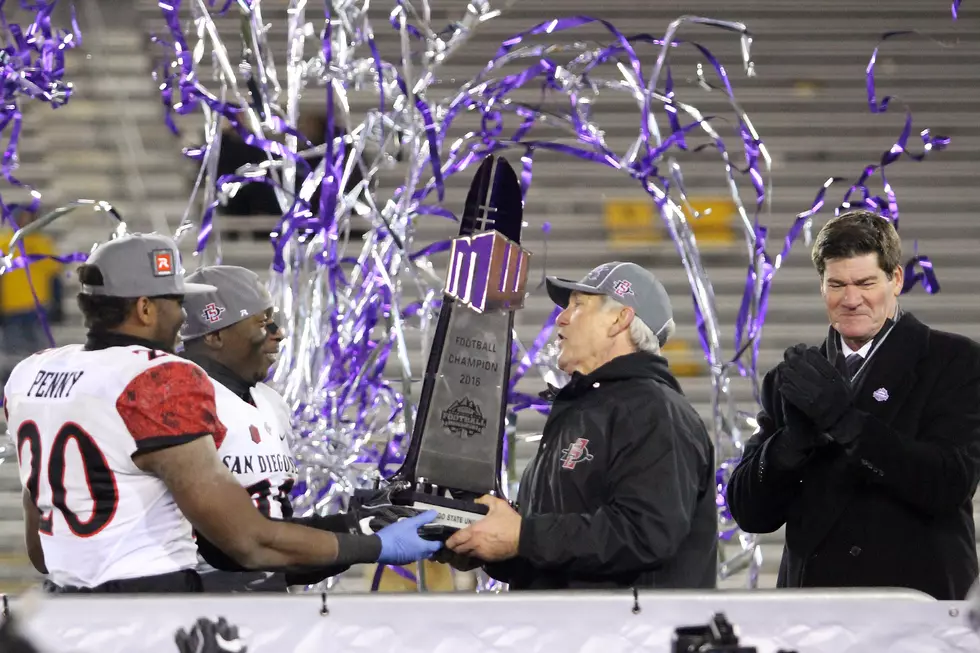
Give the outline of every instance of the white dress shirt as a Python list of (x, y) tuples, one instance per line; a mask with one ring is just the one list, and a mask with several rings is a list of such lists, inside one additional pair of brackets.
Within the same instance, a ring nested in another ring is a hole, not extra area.
[(852, 350), (841, 338), (841, 350), (846, 360), (851, 354), (857, 353), (863, 358), (861, 359), (867, 358), (873, 344), (873, 340), (869, 341), (858, 350)]

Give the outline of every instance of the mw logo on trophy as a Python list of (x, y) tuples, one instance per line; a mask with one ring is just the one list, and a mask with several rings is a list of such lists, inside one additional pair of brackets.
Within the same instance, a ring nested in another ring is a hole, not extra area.
[(517, 175), (505, 159), (489, 156), (484, 160), (474, 178), (466, 200), (458, 237), (452, 243), (444, 299), (436, 326), (418, 404), (417, 417), (403, 466), (375, 490), (357, 492), (353, 500), (364, 509), (387, 510), (392, 520), (411, 512), (435, 509), (440, 516), (423, 528), (423, 536), (445, 540), (456, 530), (482, 518), (488, 510), (473, 500), (487, 493), (502, 496), (501, 469), (515, 311), (523, 307), (530, 255), (520, 247), (524, 207)]

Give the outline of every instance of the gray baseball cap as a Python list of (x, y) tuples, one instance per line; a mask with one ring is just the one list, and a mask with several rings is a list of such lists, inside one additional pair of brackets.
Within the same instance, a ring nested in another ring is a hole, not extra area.
[(146, 234), (132, 233), (111, 240), (98, 246), (87, 260), (85, 264), (98, 268), (103, 278), (103, 284), (98, 286), (82, 284), (81, 294), (123, 298), (156, 297), (170, 295), (192, 295), (216, 290), (213, 286), (185, 282), (184, 274), (176, 244), (171, 238), (157, 233)]
[(201, 267), (189, 276), (187, 280), (199, 283), (209, 284), (213, 291), (185, 298), (184, 307), (188, 316), (180, 334), (184, 340), (191, 340), (231, 326), (247, 318), (264, 312), (273, 306), (272, 297), (256, 273), (243, 267), (223, 265)]
[(549, 296), (557, 305), (563, 308), (567, 307), (572, 291), (590, 294), (603, 295), (611, 298), (624, 305), (633, 309), (636, 316), (655, 333), (661, 346), (665, 345), (669, 331), (667, 326), (672, 317), (672, 310), (669, 298), (665, 289), (658, 279), (648, 270), (634, 263), (615, 261), (598, 266), (578, 282), (552, 276), (545, 279)]

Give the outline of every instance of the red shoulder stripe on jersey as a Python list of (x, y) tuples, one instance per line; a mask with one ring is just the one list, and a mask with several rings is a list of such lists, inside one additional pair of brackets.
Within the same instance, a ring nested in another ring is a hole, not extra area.
[(116, 402), (116, 408), (134, 439), (141, 448), (148, 446), (150, 440), (189, 437), (193, 439), (203, 434), (211, 434), (214, 438), (216, 446), (220, 446), (226, 434), (226, 429), (217, 416), (214, 388), (211, 381), (200, 368), (186, 361), (168, 361), (145, 370), (133, 379), (122, 392)]

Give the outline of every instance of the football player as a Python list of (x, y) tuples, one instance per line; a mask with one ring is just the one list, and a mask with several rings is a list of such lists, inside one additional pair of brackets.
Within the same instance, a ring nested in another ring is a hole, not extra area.
[[(290, 409), (280, 395), (263, 382), (275, 360), (285, 333), (275, 322), (272, 298), (256, 273), (242, 267), (218, 265), (201, 268), (188, 276), (187, 281), (214, 286), (217, 290), (186, 297), (185, 304), (187, 319), (182, 329), (183, 355), (206, 371), (214, 384), (218, 417), (228, 430), (218, 452), (219, 458), (248, 492), (259, 511), (269, 518), (289, 520), (337, 532), (362, 532), (355, 514), (294, 519), (289, 495), (297, 476), (289, 446), (292, 435)], [(256, 571), (249, 572), (219, 551), (210, 541), (198, 534), (198, 543), (203, 562), (199, 569), (206, 591), (285, 591), (287, 586), (312, 584), (343, 570), (333, 567), (305, 574), (284, 574)]]
[(158, 234), (130, 234), (100, 245), (77, 272), (81, 286), (78, 301), (89, 330), (87, 343), (50, 349), (29, 357), (15, 368), (4, 390), (4, 411), (17, 445), (29, 557), (37, 570), (47, 575), (50, 590), (60, 592), (194, 592), (202, 590), (193, 528), (246, 569), (305, 571), (361, 563), (403, 564), (431, 556), (442, 544), (422, 539), (417, 530), (435, 517), (434, 511), (397, 522), (372, 535), (337, 533), (265, 517), (216, 453), (228, 433), (215, 406), (215, 386), (201, 367), (172, 353), (185, 319), (184, 296), (216, 292), (215, 286), (186, 283), (174, 241)]

